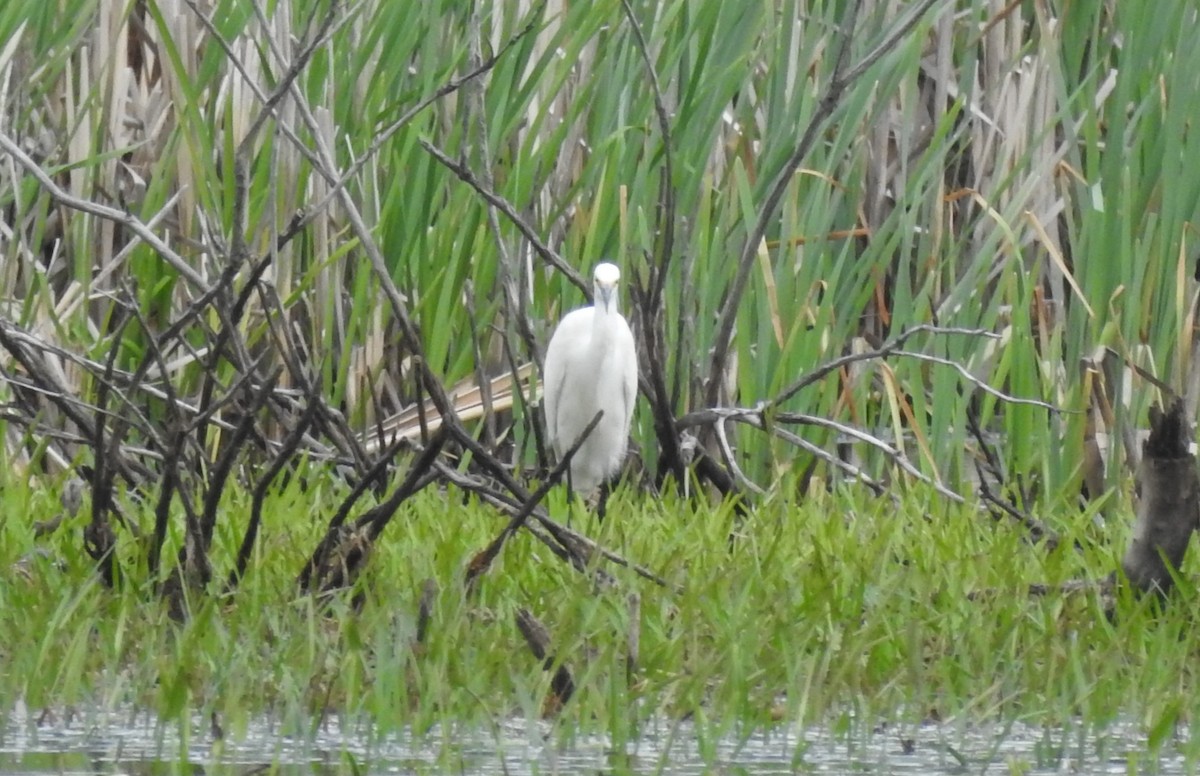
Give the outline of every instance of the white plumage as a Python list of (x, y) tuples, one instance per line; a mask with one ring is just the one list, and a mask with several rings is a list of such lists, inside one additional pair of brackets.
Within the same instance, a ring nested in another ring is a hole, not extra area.
[(544, 404), (548, 437), (559, 460), (571, 448), (598, 411), (604, 410), (603, 417), (573, 458), (569, 470), (571, 488), (587, 499), (600, 484), (619, 471), (625, 455), (637, 390), (638, 368), (635, 344), (629, 325), (618, 310), (619, 269), (612, 263), (600, 263), (594, 270), (594, 306), (573, 310), (562, 319), (551, 338), (545, 357)]

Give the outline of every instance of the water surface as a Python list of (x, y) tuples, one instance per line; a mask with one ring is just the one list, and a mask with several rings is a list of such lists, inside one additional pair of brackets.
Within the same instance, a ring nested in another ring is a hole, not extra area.
[[(488, 730), (434, 730), (426, 734), (373, 735), (368, 725), (346, 726), (333, 719), (299, 736), (266, 719), (254, 721), (242, 736), (217, 739), (208, 720), (194, 719), (183, 729), (141, 711), (88, 709), (60, 713), (34, 712), (17, 703), (0, 727), (0, 774), (34, 774), (250, 773), (313, 774), (355, 773), (520, 775), (525, 774), (744, 774), (748, 776), (800, 773), (827, 774), (1062, 774), (1193, 773), (1196, 769), (1171, 741), (1150, 756), (1146, 738), (1131, 724), (1116, 724), (1099, 731), (1063, 728), (1047, 729), (1020, 724), (877, 725), (869, 729), (835, 733), (831, 727), (782, 727), (712, 740), (691, 723), (659, 719), (646, 725), (636, 741), (616, 751), (605, 736), (587, 736), (567, 740), (549, 722), (509, 719)], [(1186, 731), (1176, 731), (1179, 740), (1187, 740)]]

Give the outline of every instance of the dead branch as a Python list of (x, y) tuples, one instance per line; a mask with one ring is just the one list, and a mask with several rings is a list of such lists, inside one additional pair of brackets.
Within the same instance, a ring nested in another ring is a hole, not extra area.
[(737, 273), (720, 312), (706, 383), (705, 402), (710, 408), (721, 405), (720, 387), (732, 341), (734, 323), (760, 245), (780, 203), (797, 170), (827, 124), (833, 117), (849, 86), (900, 42), (938, 0), (920, 0), (907, 10), (908, 14), (874, 50), (853, 66), (848, 65), (850, 49), (857, 32), (857, 19), (861, 3), (851, 3), (847, 19), (840, 31), (840, 41), (832, 75), (804, 133), (776, 177), (739, 254)]
[[(527, 351), (540, 366), (541, 362), (540, 352), (529, 312), (526, 295), (521, 291), (521, 278), (525, 275), (523, 262), (518, 260), (503, 238), (496, 209), (490, 206), (486, 211), (489, 229), (492, 233), (499, 257), (499, 270), (497, 282), (503, 293), (505, 330), (504, 341), (509, 343), (515, 330), (519, 335)], [(488, 141), (488, 128), (486, 120), (484, 80), (476, 79), (464, 91), (469, 111), (474, 120), (474, 134), (473, 145), (477, 148), (481, 163), (482, 182), (490, 191), (495, 189), (492, 154)], [(469, 24), (470, 30), (468, 59), (472, 68), (477, 68), (483, 61), (484, 34), (481, 7), (477, 4), (472, 7)], [(491, 404), (484, 373), (487, 364), (477, 350), (476, 360), (480, 386), (484, 391), (484, 402)], [(490, 422), (487, 426), (490, 442), (494, 441)]]
[(485, 548), (474, 556), (466, 571), (465, 584), (468, 595), (474, 591), (477, 580), (487, 571), (507, 540), (521, 528), (550, 490), (562, 481), (574, 456), (590, 435), (604, 414), (602, 410), (596, 414), (550, 474), (525, 503), (523, 503), (504, 528)]
[[(122, 431), (117, 429), (113, 435), (115, 444), (106, 445), (104, 437), (107, 404), (113, 366), (119, 351), (125, 326), (131, 318), (125, 317), (119, 324), (112, 341), (106, 365), (105, 378), (101, 383), (97, 393), (97, 407), (99, 411), (94, 414), (94, 429), (91, 443), (94, 454), (91, 480), (92, 492), (92, 510), (91, 521), (85, 532), (85, 548), (99, 567), (103, 578), (109, 587), (115, 587), (121, 578), (120, 563), (115, 553), (116, 541), (115, 533), (107, 519), (113, 503), (112, 494), (116, 467), (110, 457), (118, 448)], [(125, 425), (118, 422), (119, 429)], [(111, 449), (106, 455), (106, 447)]]
[[(608, 549), (591, 539), (551, 519), (541, 508), (537, 508), (530, 515), (545, 533), (537, 532), (534, 526), (526, 522), (525, 530), (530, 531), (559, 557), (580, 570), (587, 568), (591, 559), (598, 556), (615, 564), (629, 569), (643, 578), (667, 589), (680, 590), (649, 569), (631, 561), (617, 553)], [(499, 488), (485, 478), (462, 473), (439, 461), (435, 463), (441, 477), (446, 481), (477, 496), (484, 502), (510, 515), (515, 515), (529, 496), (525, 496), (524, 501), (516, 499), (510, 492)]]
[(627, 632), (626, 675), (628, 681), (632, 681), (638, 672), (638, 667), (640, 651), (641, 597), (639, 593), (635, 591), (629, 594), (627, 598), (627, 610), (629, 621)]
[[(1006, 480), (1000, 460), (986, 440), (978, 422), (977, 413), (968, 410), (967, 415), (968, 429), (977, 442), (983, 459), (976, 455), (973, 459), (979, 482), (979, 494), (996, 520), (1006, 516), (1018, 522), (1028, 530), (1030, 539), (1034, 544), (1043, 543), (1047, 550), (1052, 551), (1058, 547), (1060, 541), (1058, 536), (1040, 521), (1019, 508), (1014, 504), (993, 492), (989, 482), (997, 482), (1002, 488)], [(1076, 541), (1075, 548), (1082, 551), (1082, 546)]]
[(251, 554), (260, 529), (263, 505), (269, 488), (277, 476), (283, 469), (297, 454), (304, 435), (314, 422), (321, 401), (314, 394), (310, 396), (304, 412), (285, 438), (273, 460), (254, 487), (249, 521), (233, 568), (226, 586), (229, 591), (235, 589), (246, 572)]
[(949, 327), (942, 327), (930, 324), (919, 324), (903, 331), (881, 346), (875, 349), (858, 353), (849, 353), (834, 359), (814, 369), (786, 387), (766, 404), (765, 409), (784, 403), (803, 389), (818, 382), (826, 376), (856, 362), (872, 360), (882, 360), (898, 352), (909, 339), (920, 333), (943, 335), (975, 336), (996, 339), (1000, 336), (986, 330)]
[[(278, 106), (317, 49), (326, 43), (337, 29), (349, 20), (349, 15), (344, 15), (340, 23), (335, 23), (339, 5), (331, 3), (325, 15), (316, 26), (317, 30), (300, 49), (270, 93), (266, 94), (259, 83), (251, 77), (245, 64), (237, 55), (232, 45), (222, 36), (210, 17), (204, 14), (194, 0), (184, 0), (209, 35), (222, 49), (226, 59), (241, 76), (243, 81), (262, 105), (235, 152), (239, 159), (247, 159), (255, 139), (268, 118), (275, 118), (277, 128), (292, 144), (295, 149), (311, 163), (318, 172), (322, 171), (313, 152), (302, 141), (291, 126), (278, 120)], [(257, 1), (252, 6), (265, 30), (271, 26), (266, 22)]]
[(535, 658), (541, 661), (545, 671), (552, 672), (551, 686), (543, 704), (542, 713), (544, 717), (552, 717), (558, 714), (574, 693), (575, 685), (569, 668), (563, 663), (557, 661), (550, 651), (551, 641), (548, 630), (528, 609), (520, 608), (516, 615), (516, 623)]
[[(665, 367), (667, 363), (663, 296), (667, 277), (673, 259), (676, 222), (676, 208), (671, 124), (659, 80), (649, 48), (629, 0), (622, 0), (622, 6), (634, 35), (634, 40), (645, 66), (652, 93), (663, 153), (663, 164), (660, 173), (659, 206), (656, 212), (657, 261), (648, 261), (649, 274), (647, 278), (636, 277), (632, 287), (636, 300), (635, 313), (640, 323), (648, 398), (651, 402), (660, 458), (659, 481), (668, 471), (678, 483), (684, 483), (685, 469), (682, 450), (674, 426), (678, 389), (673, 395), (668, 392)], [(680, 325), (681, 347), (688, 327)], [(684, 314), (685, 305), (680, 305), (680, 313)]]
[[(491, 71), (509, 50), (538, 26), (537, 20), (545, 6), (545, 0), (541, 0), (530, 12), (530, 21), (507, 41), (495, 54), (461, 77), (451, 79), (405, 112), (377, 134), (371, 144), (341, 175), (334, 178), (330, 189), (320, 200), (295, 215), (292, 220), (280, 234), (275, 248), (280, 249), (298, 235), (304, 227), (341, 195), (341, 191), (359, 174), (365, 165), (377, 156), (384, 143), (432, 104), (457, 91), (473, 80)], [(313, 164), (320, 171), (321, 165)]]
[(499, 194), (484, 185), (466, 165), (456, 162), (445, 153), (428, 141), (422, 138), (419, 142), (424, 150), (473, 189), (494, 208), (502, 213), (522, 234), (545, 261), (560, 272), (582, 291), (588, 300), (592, 301), (592, 290), (582, 275), (569, 265), (563, 257), (541, 239), (537, 232), (525, 220), (508, 201)]
[(383, 502), (362, 514), (351, 528), (339, 522), (331, 524), (324, 537), (302, 570), (297, 580), (299, 587), (305, 592), (327, 593), (350, 586), (365, 564), (372, 544), (403, 502), (412, 496), (430, 481), (429, 474), (447, 439), (447, 434), (438, 433), (413, 463), (401, 485)]
[(1040, 400), (1015, 396), (1001, 391), (974, 376), (962, 364), (942, 357), (898, 349), (891, 352), (892, 355), (910, 358), (914, 360), (950, 367), (956, 371), (967, 382), (982, 392), (1008, 404), (1032, 406), (1044, 409), (1050, 412), (1063, 412), (1057, 406)]
[(430, 623), (432, 619), (433, 609), (439, 590), (437, 583), (434, 579), (428, 578), (422, 583), (422, 590), (418, 606), (418, 614), (414, 644), (415, 647), (422, 647), (426, 644)]
[(54, 181), (36, 162), (21, 150), (20, 146), (0, 129), (0, 149), (11, 156), (28, 174), (32, 176), (54, 201), (62, 207), (91, 215), (118, 224), (131, 232), (148, 245), (185, 280), (202, 293), (208, 288), (207, 280), (145, 224), (133, 214), (72, 195), (61, 188)]

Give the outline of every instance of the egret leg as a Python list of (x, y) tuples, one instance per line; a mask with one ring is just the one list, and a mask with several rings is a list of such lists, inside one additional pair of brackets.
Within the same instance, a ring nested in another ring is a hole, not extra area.
[(603, 522), (606, 515), (607, 502), (611, 491), (611, 485), (609, 481), (604, 481), (599, 488), (596, 497), (595, 511), (598, 522)]
[(566, 527), (572, 528), (572, 517), (576, 503), (580, 500), (572, 482), (571, 472), (569, 466), (565, 474), (565, 480), (567, 488), (566, 503)]

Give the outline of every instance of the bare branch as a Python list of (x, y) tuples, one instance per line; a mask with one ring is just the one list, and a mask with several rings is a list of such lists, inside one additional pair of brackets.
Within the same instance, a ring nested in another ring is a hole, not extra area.
[(882, 346), (874, 350), (848, 354), (832, 360), (820, 366), (785, 388), (766, 404), (766, 409), (784, 403), (804, 388), (817, 382), (825, 376), (853, 363), (868, 360), (882, 359), (896, 352), (913, 336), (918, 333), (976, 336), (998, 338), (997, 334), (980, 329), (947, 328), (926, 324), (920, 324), (904, 331)]
[(553, 266), (584, 292), (587, 298), (591, 300), (591, 290), (583, 276), (567, 263), (565, 259), (541, 239), (537, 233), (505, 198), (484, 185), (465, 165), (454, 161), (449, 156), (425, 139), (420, 139), (420, 145), (433, 157), (471, 187), (491, 205), (502, 213), (516, 227), (548, 264)]
[(746, 476), (739, 466), (729, 443), (727, 431), (725, 425), (727, 418), (716, 419), (713, 425), (722, 454), (727, 467), (731, 470), (739, 481), (748, 489), (760, 497), (766, 495), (766, 491)]
[[(368, 162), (378, 154), (380, 148), (396, 133), (432, 104), (462, 88), (466, 84), (492, 70), (499, 61), (514, 45), (531, 32), (537, 25), (537, 20), (546, 0), (542, 0), (530, 13), (530, 20), (525, 27), (508, 40), (500, 50), (461, 77), (451, 79), (411, 108), (377, 134), (368, 148), (339, 176), (334, 176), (329, 191), (318, 201), (306, 207), (304, 212), (296, 214), (279, 238), (279, 245), (287, 243), (336, 198), (341, 197), (340, 193)], [(322, 165), (313, 164), (321, 171)]]
[[(549, 475), (525, 502), (519, 508), (501, 532), (481, 551), (472, 560), (468, 566), (465, 583), (468, 591), (473, 589), (478, 578), (488, 570), (508, 539), (521, 528), (550, 490), (563, 479), (575, 455), (596, 427), (605, 413), (601, 409), (592, 419)], [(579, 570), (586, 571), (586, 567)]]
[(760, 245), (792, 178), (827, 124), (831, 120), (849, 85), (863, 74), (902, 39), (933, 5), (946, 0), (918, 0), (908, 11), (908, 17), (872, 51), (852, 68), (847, 65), (851, 43), (856, 33), (857, 16), (862, 3), (851, 3), (848, 20), (840, 31), (841, 39), (832, 77), (803, 135), (776, 177), (739, 254), (737, 273), (720, 312), (707, 379), (704, 402), (709, 406), (719, 405), (721, 379), (727, 360), (737, 313)]
[(1006, 403), (1039, 407), (1051, 412), (1068, 412), (1048, 403), (1040, 400), (1014, 396), (1003, 392), (993, 387), (971, 374), (962, 364), (942, 357), (902, 350), (896, 350), (891, 353), (897, 356), (904, 356), (915, 360), (947, 366), (952, 368), (956, 371), (968, 382), (980, 390)]
[(0, 129), (0, 149), (9, 155), (38, 182), (54, 201), (66, 208), (89, 214), (121, 225), (136, 235), (153, 249), (165, 261), (193, 286), (201, 291), (209, 289), (206, 279), (156, 234), (133, 214), (71, 195), (56, 184), (52, 178), (5, 133)]

